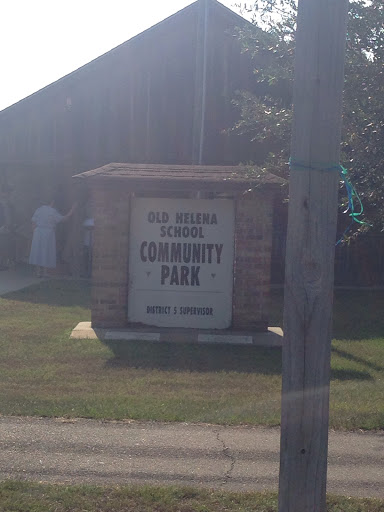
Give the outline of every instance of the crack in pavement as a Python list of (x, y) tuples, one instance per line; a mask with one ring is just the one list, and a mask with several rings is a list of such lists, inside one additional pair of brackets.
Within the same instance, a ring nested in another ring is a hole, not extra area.
[(223, 485), (227, 484), (230, 479), (231, 479), (234, 468), (236, 461), (236, 460), (235, 456), (231, 453), (229, 449), (226, 445), (223, 439), (221, 439), (219, 430), (217, 430), (213, 432), (216, 434), (216, 438), (218, 442), (222, 445), (223, 449), (222, 450), (223, 455), (230, 460), (230, 465), (229, 469), (225, 472), (224, 477), (224, 479), (221, 485)]

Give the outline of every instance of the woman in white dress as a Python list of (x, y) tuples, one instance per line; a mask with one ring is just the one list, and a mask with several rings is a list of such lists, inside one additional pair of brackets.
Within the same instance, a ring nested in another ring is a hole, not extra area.
[(47, 274), (47, 268), (56, 268), (56, 242), (55, 229), (57, 224), (66, 220), (72, 215), (75, 205), (73, 205), (69, 212), (65, 215), (61, 215), (54, 207), (53, 201), (48, 205), (40, 206), (33, 215), (32, 219), (33, 235), (31, 249), (29, 259), (29, 263), (36, 266), (36, 274), (40, 277), (45, 277)]

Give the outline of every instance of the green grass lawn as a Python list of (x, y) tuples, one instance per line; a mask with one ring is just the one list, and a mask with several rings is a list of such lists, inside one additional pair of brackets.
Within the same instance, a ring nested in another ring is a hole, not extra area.
[[(80, 321), (89, 320), (89, 286), (84, 282), (52, 280), (0, 298), (0, 415), (34, 415), (118, 419), (127, 418), (147, 420), (202, 422), (225, 424), (251, 424), (278, 425), (280, 417), (281, 349), (272, 348), (154, 344), (143, 342), (110, 342), (108, 346), (97, 340), (70, 340), (71, 329)], [(332, 355), (331, 409), (330, 426), (339, 429), (378, 429), (384, 426), (384, 337), (384, 292), (362, 292), (337, 292), (335, 306), (335, 337)], [(281, 293), (275, 292), (273, 298), (273, 325), (281, 325)]]
[[(132, 511), (137, 512), (260, 512), (277, 512), (277, 493), (244, 493), (224, 492), (200, 489), (168, 487), (151, 487), (147, 486), (135, 487), (66, 486), (19, 482), (2, 482), (0, 486), (0, 512), (45, 512), (49, 511), (62, 512), (85, 512), (89, 511), (110, 512)], [(327, 512), (384, 512), (384, 500), (363, 499), (336, 497), (328, 496), (327, 501)]]

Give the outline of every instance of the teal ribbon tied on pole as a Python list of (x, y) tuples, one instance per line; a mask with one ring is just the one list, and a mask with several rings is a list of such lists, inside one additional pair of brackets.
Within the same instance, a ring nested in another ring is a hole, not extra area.
[[(364, 210), (362, 202), (353, 185), (349, 177), (347, 169), (340, 165), (339, 165), (341, 177), (344, 182), (347, 191), (348, 199), (348, 208), (344, 213), (350, 211), (349, 215), (352, 219), (354, 221), (360, 224), (365, 225), (369, 225), (364, 221), (357, 218), (362, 215)], [(356, 213), (354, 206), (354, 198), (356, 198), (360, 207), (360, 211)]]
[[(351, 228), (354, 222), (359, 223), (357, 224), (370, 226), (371, 225), (361, 219), (364, 210), (362, 202), (353, 184), (352, 183), (346, 168), (339, 164), (324, 165), (320, 164), (314, 164), (308, 165), (304, 163), (291, 160), (290, 158), (289, 165), (291, 170), (318, 170), (327, 172), (330, 171), (338, 171), (346, 189), (348, 200), (348, 206), (344, 213), (349, 213), (349, 215), (352, 219), (351, 223), (344, 232), (339, 240), (336, 244), (337, 245), (343, 240), (346, 234)], [(356, 211), (355, 206), (356, 200), (359, 207), (359, 211)]]

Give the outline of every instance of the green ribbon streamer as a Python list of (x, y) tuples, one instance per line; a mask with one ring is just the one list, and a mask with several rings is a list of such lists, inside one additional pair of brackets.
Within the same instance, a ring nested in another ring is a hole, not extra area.
[[(338, 171), (345, 186), (348, 198), (348, 208), (342, 213), (348, 213), (352, 220), (351, 224), (347, 228), (342, 235), (340, 239), (336, 244), (337, 245), (341, 242), (346, 234), (350, 229), (354, 222), (363, 225), (372, 226), (359, 218), (363, 215), (364, 210), (362, 202), (353, 184), (352, 183), (346, 168), (339, 164), (330, 164), (328, 163), (324, 164), (318, 163), (309, 165), (303, 162), (294, 161), (290, 158), (289, 165), (291, 170), (316, 170), (328, 172), (329, 171)], [(360, 212), (355, 210), (355, 200), (357, 200)]]
[[(349, 215), (352, 219), (354, 221), (362, 225), (368, 225), (368, 223), (357, 218), (362, 215), (364, 210), (362, 202), (358, 194), (349, 177), (347, 169), (340, 165), (339, 164), (340, 173), (345, 185), (347, 191), (348, 197), (348, 208), (344, 213), (350, 211)], [(360, 207), (360, 211), (356, 213), (354, 206), (354, 198), (356, 198)]]

